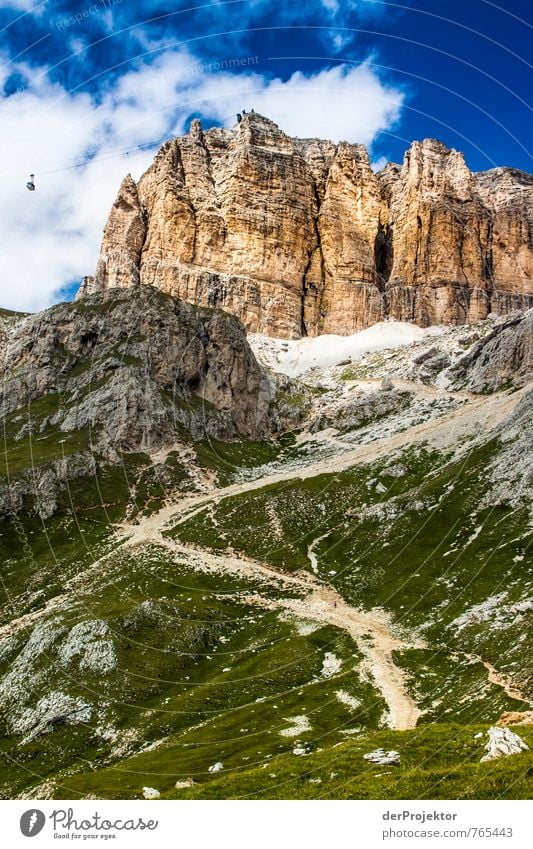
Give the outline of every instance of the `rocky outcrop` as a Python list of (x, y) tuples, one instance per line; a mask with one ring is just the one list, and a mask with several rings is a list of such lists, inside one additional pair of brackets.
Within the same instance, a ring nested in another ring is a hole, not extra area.
[(233, 317), (219, 310), (202, 309), (175, 299), (148, 286), (137, 289), (111, 289), (73, 304), (62, 304), (16, 323), (5, 340), (0, 395), (0, 416), (9, 448), (5, 461), (5, 477), (0, 478), (0, 520), (20, 511), (30, 495), (37, 513), (44, 519), (56, 512), (59, 495), (70, 480), (94, 476), (99, 464), (122, 463), (121, 452), (150, 452), (162, 446), (213, 437), (217, 439), (263, 438), (282, 423), (273, 400), (276, 389), (258, 364), (246, 340), (243, 326)]
[(488, 731), (489, 740), (485, 747), (487, 754), (481, 758), (481, 763), (521, 753), (529, 750), (527, 744), (515, 733), (506, 727), (491, 726)]
[(388, 751), (380, 748), (363, 755), (363, 759), (371, 763), (383, 766), (389, 765), (400, 766), (401, 762), (401, 758), (400, 753), (394, 750)]
[(188, 134), (165, 143), (137, 185), (129, 175), (123, 182), (106, 226), (95, 277), (85, 278), (79, 296), (118, 286), (150, 285), (198, 305), (219, 307), (238, 316), (249, 330), (287, 338), (331, 332), (348, 335), (388, 316), (421, 324), (461, 324), (533, 305), (532, 214), (533, 177), (515, 169), (499, 168), (480, 174), (470, 173), (462, 154), (430, 139), (412, 144), (401, 167), (392, 163), (377, 175), (372, 171), (367, 151), (362, 145), (289, 138), (270, 119), (250, 113), (233, 129), (214, 128), (204, 133), (198, 120), (193, 121)]
[(472, 346), (468, 352), (448, 371), (448, 377), (455, 388), (461, 388), (483, 393), (497, 391), (506, 388), (523, 386), (533, 378), (533, 309), (522, 315), (518, 314), (496, 324), (493, 330), (481, 340)]
[(173, 435), (177, 419), (197, 437), (212, 427), (212, 434), (226, 439), (241, 435), (255, 438), (267, 433), (270, 385), (245, 339), (244, 330), (234, 318), (221, 311), (199, 309), (144, 286), (138, 291), (109, 290), (105, 296), (93, 296), (80, 303), (59, 305), (27, 319), (15, 329), (4, 357), (0, 410), (1, 418), (22, 407), (48, 397), (48, 416), (39, 424), (41, 431), (50, 426), (66, 432), (91, 426), (115, 447), (130, 451), (157, 446)]
[(504, 712), (498, 720), (496, 724), (499, 726), (518, 725), (533, 725), (533, 710), (521, 712), (517, 711)]
[(345, 433), (398, 412), (408, 407), (412, 398), (412, 393), (386, 386), (379, 390), (363, 393), (347, 401), (332, 402), (326, 394), (323, 405), (319, 400), (316, 406), (316, 412), (310, 418), (307, 424), (309, 431), (313, 433), (332, 427), (340, 433)]

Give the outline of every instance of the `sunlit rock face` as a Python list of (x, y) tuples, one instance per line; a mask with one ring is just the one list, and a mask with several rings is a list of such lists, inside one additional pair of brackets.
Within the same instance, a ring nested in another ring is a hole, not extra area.
[(188, 134), (165, 143), (137, 185), (129, 175), (124, 179), (106, 225), (95, 276), (83, 279), (80, 296), (118, 286), (150, 285), (198, 305), (219, 307), (239, 317), (250, 331), (290, 338), (323, 333), (351, 334), (389, 316), (423, 325), (463, 323), (533, 305), (532, 214), (533, 176), (513, 169), (499, 168), (476, 174), (469, 171), (462, 154), (432, 139), (412, 143), (401, 167), (391, 163), (377, 175), (372, 171), (367, 150), (362, 145), (287, 137), (271, 120), (252, 112), (233, 128), (203, 131), (199, 121), (193, 121)]

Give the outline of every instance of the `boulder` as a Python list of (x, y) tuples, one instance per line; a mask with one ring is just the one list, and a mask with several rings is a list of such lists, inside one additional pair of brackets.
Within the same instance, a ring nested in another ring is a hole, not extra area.
[(485, 747), (487, 754), (481, 758), (481, 762), (486, 762), (530, 750), (527, 744), (515, 733), (506, 727), (499, 727), (493, 726), (487, 731), (489, 739)]
[(518, 712), (519, 711), (504, 712), (498, 720), (496, 724), (499, 726), (518, 725), (533, 725), (533, 710), (528, 710), (530, 711)]
[(143, 789), (143, 798), (149, 800), (157, 799), (160, 798), (160, 792), (156, 789), (146, 786)]
[(368, 762), (379, 765), (391, 765), (400, 766), (401, 759), (400, 758), (400, 753), (394, 750), (387, 751), (381, 748), (379, 748), (362, 756)]

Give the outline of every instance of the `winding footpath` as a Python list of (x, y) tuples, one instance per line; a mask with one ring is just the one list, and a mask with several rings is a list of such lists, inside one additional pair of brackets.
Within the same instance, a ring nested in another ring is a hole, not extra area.
[[(339, 593), (308, 572), (284, 573), (249, 558), (223, 554), (182, 544), (155, 532), (141, 544), (150, 543), (165, 547), (180, 562), (189, 567), (222, 574), (233, 574), (262, 585), (267, 584), (292, 591), (293, 595), (289, 597), (273, 598), (257, 592), (243, 594), (240, 598), (243, 602), (271, 610), (285, 610), (298, 619), (334, 626), (348, 633), (365, 659), (358, 672), (368, 673), (387, 705), (387, 723), (391, 728), (400, 730), (414, 728), (421, 713), (409, 692), (403, 671), (394, 662), (392, 652), (407, 648), (425, 648), (424, 642), (399, 639), (393, 634), (389, 615), (381, 609), (364, 610), (348, 605)], [(295, 590), (302, 597), (294, 597)]]
[[(165, 529), (176, 528), (209, 505), (227, 498), (259, 490), (269, 485), (291, 480), (312, 478), (324, 474), (345, 471), (357, 465), (370, 463), (382, 456), (388, 456), (406, 446), (424, 442), (441, 449), (460, 443), (465, 436), (492, 430), (509, 414), (520, 399), (522, 393), (516, 392), (512, 395), (468, 396), (461, 407), (430, 421), (368, 444), (345, 450), (331, 457), (323, 458), (302, 467), (289, 466), (256, 479), (236, 483), (220, 489), (183, 498), (178, 503), (170, 503), (153, 515), (142, 518), (137, 525), (123, 524), (116, 529), (125, 538), (123, 544), (128, 547), (149, 544), (163, 546), (186, 565), (205, 570), (236, 573), (251, 580), (268, 583), (300, 591), (304, 597), (269, 598), (257, 593), (246, 595), (243, 600), (268, 609), (284, 609), (298, 618), (335, 626), (349, 634), (363, 656), (363, 670), (368, 673), (387, 704), (389, 727), (401, 730), (415, 727), (421, 712), (409, 692), (404, 672), (394, 663), (393, 652), (407, 648), (425, 648), (424, 642), (402, 639), (394, 635), (389, 615), (382, 609), (364, 610), (350, 606), (334, 589), (309, 572), (284, 573), (250, 558), (193, 547), (163, 535)], [(313, 571), (318, 568), (314, 548), (321, 538), (310, 544), (308, 553)]]
[[(67, 602), (76, 591), (122, 549), (154, 545), (165, 548), (177, 561), (195, 569), (237, 574), (260, 585), (287, 589), (292, 594), (285, 597), (268, 597), (258, 592), (243, 594), (243, 601), (264, 608), (286, 610), (297, 618), (332, 625), (348, 633), (363, 656), (362, 670), (370, 676), (387, 705), (389, 726), (394, 729), (414, 728), (421, 713), (409, 692), (404, 672), (394, 663), (393, 652), (407, 648), (423, 648), (424, 644), (418, 640), (401, 639), (394, 634), (389, 615), (382, 609), (364, 610), (350, 606), (334, 589), (309, 572), (285, 573), (247, 557), (213, 551), (188, 545), (164, 535), (165, 530), (177, 527), (207, 506), (231, 497), (256, 491), (272, 484), (345, 471), (357, 465), (370, 463), (382, 456), (388, 456), (408, 445), (426, 443), (441, 449), (460, 444), (465, 436), (493, 429), (508, 415), (520, 400), (521, 392), (477, 397), (465, 399), (463, 406), (438, 418), (364, 445), (349, 449), (339, 443), (339, 453), (302, 466), (290, 465), (255, 479), (239, 482), (217, 490), (209, 480), (208, 491), (183, 497), (135, 523), (126, 522), (116, 526), (116, 545), (66, 585), (66, 592), (49, 600), (43, 609), (25, 615), (0, 628), (0, 639), (29, 626)], [(522, 697), (486, 663), (491, 681), (500, 685), (515, 698)], [(310, 545), (308, 554), (315, 573), (317, 564), (314, 548), (322, 538), (318, 538)]]

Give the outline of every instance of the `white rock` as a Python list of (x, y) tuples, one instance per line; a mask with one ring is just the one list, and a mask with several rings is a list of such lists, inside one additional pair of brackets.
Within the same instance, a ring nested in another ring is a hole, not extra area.
[(148, 800), (160, 798), (160, 792), (156, 789), (149, 787), (144, 786), (143, 789), (143, 795), (144, 799), (150, 799)]
[(89, 643), (80, 661), (80, 670), (85, 671), (89, 671), (105, 675), (117, 667), (117, 658), (114, 646), (111, 640), (100, 640), (100, 641)]
[(394, 750), (386, 751), (380, 748), (368, 753), (363, 756), (364, 759), (372, 763), (383, 765), (400, 765), (400, 753)]
[(326, 652), (324, 656), (322, 668), (321, 672), (322, 676), (327, 678), (332, 676), (336, 674), (341, 670), (342, 666), (342, 661), (332, 652)]
[(223, 763), (221, 762), (216, 762), (216, 763), (212, 765), (208, 768), (208, 772), (211, 773), (217, 773), (223, 770)]
[(50, 693), (42, 697), (34, 708), (27, 707), (19, 712), (14, 712), (10, 718), (10, 730), (16, 734), (26, 734), (24, 742), (29, 742), (41, 734), (50, 733), (56, 726), (66, 724), (70, 725), (79, 724), (86, 724), (91, 720), (92, 709), (91, 705), (80, 698), (73, 697), (60, 691), (51, 691)]
[(406, 467), (398, 463), (386, 468), (382, 470), (382, 475), (395, 478), (399, 478), (404, 476), (408, 473)]
[(515, 733), (506, 727), (499, 727), (493, 726), (488, 730), (489, 740), (485, 747), (487, 754), (480, 761), (484, 762), (520, 753), (529, 749), (526, 743)]

